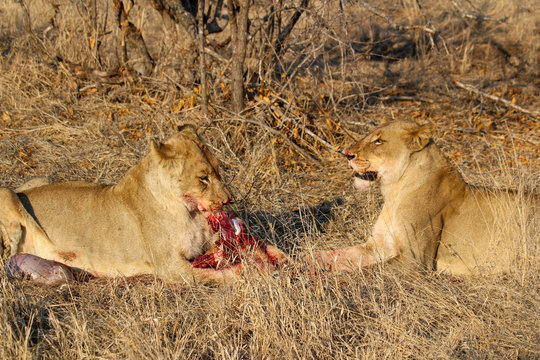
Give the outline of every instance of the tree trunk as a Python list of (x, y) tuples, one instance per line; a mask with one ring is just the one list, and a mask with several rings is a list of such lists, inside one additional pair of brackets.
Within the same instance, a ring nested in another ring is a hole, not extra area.
[(244, 82), (243, 78), (244, 72), (244, 65), (246, 50), (248, 31), (248, 17), (250, 2), (250, 0), (228, 0), (228, 8), (230, 17), (231, 35), (233, 50), (231, 69), (232, 73), (232, 90), (233, 110), (238, 113), (242, 111), (244, 107)]
[(207, 86), (206, 74), (205, 51), (204, 52), (205, 44), (205, 27), (204, 14), (205, 0), (199, 0), (198, 9), (198, 25), (199, 47), (199, 57), (200, 65), (199, 70), (200, 74), (201, 94), (201, 105), (203, 114), (205, 118), (208, 118), (208, 109)]

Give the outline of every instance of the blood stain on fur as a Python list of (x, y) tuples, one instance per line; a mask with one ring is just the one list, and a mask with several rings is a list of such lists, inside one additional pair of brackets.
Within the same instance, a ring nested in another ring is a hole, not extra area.
[(69, 251), (57, 251), (58, 255), (65, 261), (72, 261), (77, 258), (77, 254), (75, 252)]

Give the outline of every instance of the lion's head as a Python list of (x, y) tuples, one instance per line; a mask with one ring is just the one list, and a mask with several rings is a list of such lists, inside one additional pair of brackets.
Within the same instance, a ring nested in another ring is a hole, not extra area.
[(392, 183), (398, 180), (401, 176), (406, 168), (410, 158), (411, 154), (421, 150), (431, 141), (432, 125), (419, 125), (413, 122), (405, 121), (395, 121), (379, 127), (374, 130), (345, 152), (345, 155), (349, 161), (349, 165), (355, 172), (355, 186), (359, 191), (364, 191), (369, 187), (371, 183), (377, 180), (384, 184)]
[(230, 196), (221, 180), (219, 173), (219, 161), (212, 155), (193, 130), (187, 128), (182, 130), (162, 143), (152, 143), (152, 155), (157, 159), (162, 175), (162, 184), (167, 187), (171, 196), (183, 201), (190, 212), (198, 210), (205, 213), (213, 213), (219, 211), (224, 205), (230, 201)]

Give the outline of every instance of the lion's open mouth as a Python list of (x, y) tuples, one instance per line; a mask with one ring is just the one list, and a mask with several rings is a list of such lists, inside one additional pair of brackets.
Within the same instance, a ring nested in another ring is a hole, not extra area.
[(361, 174), (357, 173), (354, 174), (355, 177), (360, 179), (362, 180), (371, 181), (375, 181), (377, 177), (377, 172), (373, 171), (368, 171)]

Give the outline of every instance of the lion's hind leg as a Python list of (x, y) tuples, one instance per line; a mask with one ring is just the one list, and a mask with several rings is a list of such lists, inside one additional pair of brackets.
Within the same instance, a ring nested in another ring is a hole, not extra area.
[(19, 244), (24, 237), (24, 216), (21, 212), (21, 205), (19, 200), (15, 193), (9, 189), (5, 188), (0, 188), (0, 255), (4, 260), (17, 253), (16, 252)]
[(14, 255), (20, 251), (23, 244), (29, 245), (27, 243), (38, 244), (42, 247), (50, 245), (50, 241), (47, 236), (31, 215), (27, 212), (16, 193), (9, 189), (5, 188), (0, 188), (0, 258), (6, 259)]
[(4, 260), (15, 254), (20, 240), (23, 236), (23, 229), (19, 222), (8, 222), (0, 221), (0, 258), (4, 259)]

